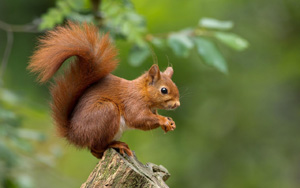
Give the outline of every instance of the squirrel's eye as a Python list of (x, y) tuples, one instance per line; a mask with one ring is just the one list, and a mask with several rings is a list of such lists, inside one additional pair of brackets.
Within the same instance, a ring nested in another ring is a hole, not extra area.
[(162, 89), (161, 87), (161, 93), (163, 94), (167, 94), (168, 92), (167, 88), (163, 87)]

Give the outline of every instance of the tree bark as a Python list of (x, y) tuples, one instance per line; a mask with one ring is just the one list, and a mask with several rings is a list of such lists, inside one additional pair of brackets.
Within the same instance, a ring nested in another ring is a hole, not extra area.
[(128, 155), (123, 156), (113, 149), (109, 148), (111, 149), (106, 150), (102, 158), (97, 165), (84, 184), (82, 184), (81, 188), (91, 188), (112, 187), (116, 188), (123, 187), (156, 188), (168, 188), (165, 182), (170, 176), (170, 175), (166, 168), (160, 165), (159, 166), (151, 163), (148, 163), (145, 165), (138, 161), (135, 155), (132, 157), (126, 156)]

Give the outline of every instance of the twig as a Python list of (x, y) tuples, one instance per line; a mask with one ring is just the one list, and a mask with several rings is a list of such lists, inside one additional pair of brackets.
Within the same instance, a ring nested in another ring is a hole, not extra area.
[[(184, 31), (187, 32), (187, 35), (192, 37), (195, 36), (205, 36), (209, 37), (213, 36), (211, 32), (207, 31), (204, 29), (200, 28), (196, 28), (196, 29), (189, 31)], [(164, 39), (168, 38), (169, 36), (173, 34), (180, 33), (181, 31), (178, 32), (161, 33), (149, 34), (151, 33), (147, 34), (146, 33), (145, 40), (147, 41), (151, 41), (155, 38), (159, 38)]]
[(0, 78), (1, 80), (4, 74), (4, 72), (6, 68), (8, 61), (11, 51), (13, 43), (13, 33), (10, 29), (6, 30), (7, 34), (7, 41), (6, 46), (3, 57), (0, 70)]
[(95, 20), (97, 20), (99, 28), (100, 27), (103, 25), (103, 16), (101, 10), (101, 6), (102, 0), (91, 0), (93, 13), (94, 15)]
[(24, 32), (35, 33), (39, 33), (44, 32), (39, 30), (37, 28), (39, 24), (40, 20), (35, 20), (31, 23), (22, 25), (16, 25), (8, 24), (0, 20), (0, 29), (7, 31), (16, 32)]
[(20, 25), (14, 25), (8, 24), (0, 20), (0, 29), (6, 31), (7, 35), (7, 41), (6, 46), (3, 57), (0, 69), (0, 81), (2, 77), (3, 78), (4, 73), (8, 63), (8, 61), (11, 51), (13, 45), (14, 35), (13, 37), (13, 32), (22, 32), (37, 33), (42, 32), (38, 30), (37, 27), (39, 21), (32, 21), (34, 22), (30, 24)]

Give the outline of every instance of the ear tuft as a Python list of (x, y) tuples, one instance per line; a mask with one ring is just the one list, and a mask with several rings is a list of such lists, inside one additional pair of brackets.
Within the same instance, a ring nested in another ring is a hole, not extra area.
[(158, 65), (154, 64), (155, 65), (152, 65), (148, 72), (149, 79), (151, 84), (152, 84), (159, 80), (160, 78), (160, 71)]
[(162, 73), (166, 74), (169, 78), (172, 78), (172, 76), (174, 72), (172, 67), (167, 67), (167, 69)]

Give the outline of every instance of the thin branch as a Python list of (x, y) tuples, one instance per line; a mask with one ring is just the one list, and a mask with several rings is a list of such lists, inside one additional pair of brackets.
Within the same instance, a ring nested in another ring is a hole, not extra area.
[(8, 63), (8, 61), (11, 51), (13, 43), (13, 32), (10, 30), (6, 30), (7, 34), (7, 41), (5, 50), (2, 61), (0, 71), (0, 79), (3, 78), (4, 72)]
[(103, 23), (103, 16), (101, 10), (101, 6), (102, 0), (91, 0), (93, 13), (95, 20), (97, 20), (99, 28), (100, 27), (102, 27)]
[(8, 24), (0, 20), (0, 29), (6, 31), (7, 35), (7, 41), (6, 46), (3, 57), (0, 69), (0, 79), (3, 78), (4, 73), (8, 63), (8, 61), (11, 51), (13, 44), (14, 37), (13, 32), (22, 32), (37, 33), (42, 32), (37, 29), (38, 23), (39, 21), (34, 20), (32, 23), (23, 25), (14, 25)]
[(0, 29), (7, 31), (16, 32), (23, 32), (36, 33), (40, 33), (43, 31), (38, 30), (38, 26), (40, 21), (39, 20), (35, 20), (31, 23), (22, 25), (16, 25), (8, 24), (0, 20)]
[[(208, 31), (204, 29), (198, 28), (195, 29), (187, 33), (188, 36), (205, 36), (209, 37), (213, 36), (211, 31)], [(169, 37), (171, 35), (175, 33), (179, 33), (177, 32), (171, 32), (167, 33), (164, 33), (146, 34), (145, 39), (147, 41), (151, 41), (155, 38), (160, 38), (165, 39)]]

